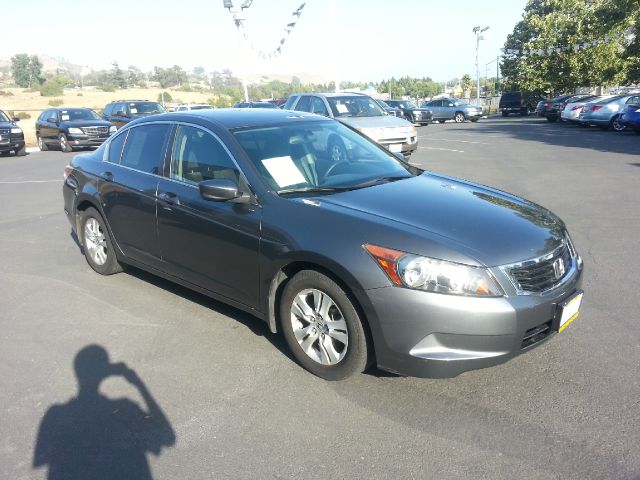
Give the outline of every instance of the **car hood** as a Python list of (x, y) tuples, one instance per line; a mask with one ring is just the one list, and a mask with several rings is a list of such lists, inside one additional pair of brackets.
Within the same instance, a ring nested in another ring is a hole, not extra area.
[[(481, 265), (492, 266), (508, 264), (539, 256), (549, 252), (561, 244), (565, 234), (565, 226), (561, 219), (545, 208), (523, 199), (491, 188), (452, 178), (429, 173), (425, 173), (417, 177), (328, 196), (318, 197), (320, 202), (349, 211), (351, 215), (366, 216), (371, 220), (380, 219), (381, 229), (390, 226), (400, 229), (416, 229), (433, 240), (445, 244), (455, 250), (461, 251)], [(409, 253), (429, 255), (429, 251), (414, 251)]]
[(60, 124), (62, 126), (74, 128), (82, 127), (99, 126), (105, 126), (109, 127), (113, 125), (111, 122), (103, 120), (76, 120), (72, 121), (65, 121)]
[(411, 127), (412, 125), (408, 121), (394, 116), (382, 115), (383, 116), (365, 117), (339, 117), (335, 119), (345, 124), (355, 128), (401, 127)]

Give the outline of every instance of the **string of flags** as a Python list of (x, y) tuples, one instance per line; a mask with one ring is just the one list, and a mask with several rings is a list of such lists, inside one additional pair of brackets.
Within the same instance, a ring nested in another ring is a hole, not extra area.
[(270, 51), (265, 52), (254, 46), (249, 40), (247, 36), (246, 31), (244, 28), (244, 24), (241, 24), (242, 30), (242, 35), (252, 51), (254, 51), (258, 56), (264, 60), (274, 58), (281, 54), (282, 48), (290, 34), (294, 30), (299, 19), (306, 4), (304, 1), (291, 15), (291, 20), (284, 29), (283, 37), (280, 39), (277, 47)]
[(630, 43), (634, 37), (633, 28), (630, 27), (624, 31), (621, 31), (615, 34), (605, 36), (603, 39), (598, 40), (581, 42), (573, 45), (558, 46), (539, 49), (507, 49), (503, 48), (499, 49), (503, 52), (503, 56), (512, 55), (517, 55), (525, 57), (537, 55), (538, 56), (547, 56), (552, 54), (571, 51), (575, 52), (599, 45), (622, 39), (626, 39), (627, 43)]

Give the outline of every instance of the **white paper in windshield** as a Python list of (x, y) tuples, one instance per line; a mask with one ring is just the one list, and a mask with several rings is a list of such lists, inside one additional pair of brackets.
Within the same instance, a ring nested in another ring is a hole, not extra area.
[(338, 112), (338, 113), (342, 114), (343, 113), (348, 113), (348, 109), (345, 104), (338, 103), (335, 105)]
[(295, 164), (290, 156), (281, 156), (262, 160), (262, 163), (278, 185), (280, 187), (285, 187), (306, 182), (302, 174)]
[(136, 108), (134, 107), (130, 107), (130, 111), (132, 114), (136, 114), (138, 113)]
[(61, 116), (61, 120), (64, 121), (68, 121), (70, 120), (70, 116), (67, 114), (62, 114)]

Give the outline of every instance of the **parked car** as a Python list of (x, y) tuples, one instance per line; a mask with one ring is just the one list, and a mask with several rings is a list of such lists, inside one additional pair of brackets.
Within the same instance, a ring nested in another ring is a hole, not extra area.
[(587, 103), (591, 103), (611, 97), (606, 95), (602, 96), (590, 95), (592, 96), (585, 97), (578, 100), (572, 100), (566, 104), (564, 108), (561, 113), (561, 120), (579, 124), (579, 115), (582, 110)]
[[(420, 377), (451, 377), (468, 370), (496, 365), (527, 351), (565, 329), (580, 313), (583, 264), (561, 219), (534, 203), (492, 188), (425, 171), (409, 165), (352, 128), (320, 116), (265, 109), (222, 109), (148, 117), (130, 123), (96, 151), (75, 156), (66, 170), (63, 188), (64, 209), (91, 268), (104, 276), (121, 271), (122, 265), (133, 265), (230, 304), (265, 321), (273, 333), (280, 331), (299, 364), (324, 379), (338, 380), (360, 372), (374, 363), (383, 370)], [(335, 137), (354, 153), (349, 162), (316, 148), (317, 138)]]
[(154, 115), (166, 112), (165, 108), (158, 102), (143, 100), (121, 100), (109, 103), (105, 106), (103, 114), (104, 119), (114, 124), (116, 128), (120, 128), (131, 121), (135, 119), (151, 115)]
[(626, 129), (626, 125), (620, 123), (620, 114), (626, 103), (631, 97), (631, 95), (618, 95), (596, 102), (586, 104), (583, 108), (579, 115), (579, 120), (582, 124), (597, 126), (604, 130), (612, 129), (616, 131), (622, 131)]
[(451, 98), (442, 98), (426, 102), (421, 105), (422, 108), (429, 109), (432, 113), (432, 119), (443, 123), (447, 120), (453, 119), (458, 123), (463, 123), (466, 119), (476, 123), (482, 116), (482, 108), (469, 104), (466, 100)]
[(534, 107), (540, 100), (540, 95), (531, 92), (515, 91), (513, 92), (504, 92), (501, 96), (499, 102), (499, 109), (503, 117), (505, 117), (512, 113), (515, 113), (524, 116), (528, 115), (534, 111), (536, 107)]
[(74, 149), (100, 146), (109, 136), (116, 132), (116, 128), (111, 122), (104, 120), (93, 110), (86, 108), (50, 108), (43, 111), (39, 116), (36, 122), (36, 138), (40, 150), (45, 151), (54, 146), (65, 152), (70, 152)]
[(553, 102), (549, 99), (543, 99), (538, 102), (536, 106), (536, 115), (539, 117), (545, 117), (547, 108), (551, 106)]
[(0, 110), (0, 155), (5, 155), (13, 151), (17, 157), (26, 155), (26, 149), (25, 145), (24, 134), (21, 128), (16, 124), (21, 120), (17, 117), (9, 117), (4, 111)]
[[(407, 157), (416, 150), (418, 144), (416, 127), (405, 120), (387, 115), (375, 100), (367, 95), (356, 93), (314, 93), (310, 94), (295, 94), (289, 97), (283, 109), (314, 113), (334, 119), (360, 131), (392, 152), (401, 153)], [(334, 160), (341, 159), (348, 161), (352, 155), (347, 146), (336, 137), (322, 139), (330, 150)]]
[(635, 131), (636, 133), (640, 133), (640, 95), (634, 95), (628, 99), (625, 105), (625, 107), (622, 111), (619, 120), (620, 124)]
[(279, 108), (283, 108), (282, 107), (286, 102), (287, 99), (285, 98), (279, 98), (277, 99), (273, 99), (268, 101), (268, 102), (273, 104)]
[(574, 101), (578, 101), (591, 96), (586, 94), (572, 94), (558, 97), (550, 101), (551, 105), (546, 105), (545, 115), (546, 119), (550, 122), (554, 122), (561, 119), (561, 113), (564, 109), (567, 103)]
[(401, 118), (404, 118), (403, 111), (398, 108), (392, 107), (386, 103), (386, 102), (379, 99), (372, 99), (389, 115), (390, 115)]
[(279, 107), (273, 103), (269, 102), (239, 102), (235, 104), (234, 104), (232, 108), (263, 108), (274, 109)]
[(429, 125), (433, 119), (433, 115), (430, 109), (426, 108), (421, 108), (417, 106), (412, 102), (407, 100), (387, 100), (386, 103), (393, 107), (400, 108), (402, 111), (405, 119), (412, 123), (423, 125)]
[(197, 104), (180, 104), (175, 106), (173, 110), (174, 112), (187, 111), (196, 110), (211, 109), (215, 108), (215, 107), (209, 104), (199, 104), (195, 103)]

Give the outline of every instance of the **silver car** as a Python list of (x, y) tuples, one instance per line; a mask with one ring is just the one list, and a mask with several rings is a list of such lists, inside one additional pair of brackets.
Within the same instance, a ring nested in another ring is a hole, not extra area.
[(567, 104), (564, 109), (561, 113), (561, 119), (564, 121), (579, 123), (579, 117), (585, 105), (589, 103), (594, 103), (611, 97), (611, 95), (598, 96), (594, 95), (589, 97), (583, 98), (577, 101), (573, 102)]
[(454, 120), (458, 123), (462, 123), (466, 120), (470, 120), (475, 123), (480, 119), (483, 113), (481, 108), (477, 106), (469, 104), (466, 100), (451, 98), (443, 98), (433, 100), (429, 102), (424, 102), (420, 108), (426, 108), (432, 111), (433, 120), (443, 123), (447, 120)]
[(632, 97), (629, 94), (616, 96), (595, 102), (586, 104), (581, 111), (579, 117), (579, 122), (586, 125), (592, 125), (597, 126), (604, 130), (612, 129), (615, 131), (622, 131), (626, 129), (626, 126), (619, 122), (620, 115), (626, 103)]

